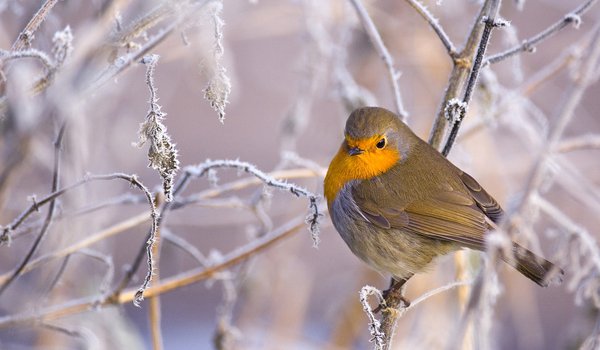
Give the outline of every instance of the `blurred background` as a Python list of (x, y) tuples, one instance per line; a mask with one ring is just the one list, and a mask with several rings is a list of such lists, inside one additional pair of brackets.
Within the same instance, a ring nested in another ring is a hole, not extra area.
[[(321, 195), (325, 169), (342, 141), (344, 123), (353, 106), (374, 105), (396, 109), (385, 66), (377, 54), (349, 2), (308, 0), (202, 1), (57, 1), (26, 46), (47, 54), (54, 63), (49, 69), (35, 51), (31, 57), (14, 57), (9, 53), (24, 28), (40, 7), (40, 1), (0, 1), (0, 67), (2, 71), (3, 115), (0, 119), (0, 223), (4, 229), (35, 200), (51, 192), (54, 168), (54, 142), (64, 120), (59, 188), (73, 184), (88, 174), (134, 173), (154, 193), (162, 191), (160, 175), (148, 166), (148, 143), (136, 148), (139, 128), (150, 108), (144, 54), (159, 54), (153, 77), (168, 134), (177, 147), (181, 169), (175, 177), (180, 180), (184, 168), (210, 160), (239, 159)], [(542, 289), (506, 266), (499, 266), (499, 287), (490, 329), (482, 334), (492, 349), (573, 349), (599, 334), (597, 320), (597, 244), (600, 203), (599, 107), (600, 85), (589, 86), (564, 131), (564, 141), (586, 134), (594, 141), (544, 159), (544, 145), (568, 98), (598, 24), (599, 6), (591, 6), (576, 29), (572, 24), (537, 46), (534, 53), (522, 53), (485, 69), (450, 159), (474, 177), (510, 212), (515, 211), (535, 166), (542, 158), (549, 168), (537, 191), (575, 225), (562, 224), (533, 206), (519, 212), (525, 223), (520, 241), (564, 267), (568, 274), (563, 284)], [(315, 249), (307, 226), (240, 263), (196, 283), (183, 285), (160, 295), (160, 327), (164, 349), (370, 349), (368, 321), (357, 296), (364, 284), (386, 289), (390, 278), (375, 273), (353, 256), (325, 216), (320, 219), (320, 245)], [(117, 305), (89, 305), (89, 310), (43, 319), (44, 311), (64, 309), (80, 300), (102, 300), (116, 288), (144, 245), (150, 221), (143, 221), (60, 258), (49, 258), (15, 279), (0, 295), (0, 349), (142, 349), (153, 348), (149, 298), (138, 308), (130, 301)], [(211, 176), (194, 179), (175, 199), (183, 203), (165, 217), (159, 242), (160, 255), (156, 281), (219, 262), (232, 251), (308, 213), (308, 199), (254, 184), (227, 191), (228, 184), (251, 175), (234, 169), (217, 169)], [(411, 128), (427, 141), (453, 65), (439, 39), (419, 14), (405, 1), (363, 1), (401, 73), (398, 81)], [(89, 182), (57, 198), (54, 219), (32, 259), (47, 256), (148, 211), (144, 196), (126, 181)], [(465, 289), (452, 289), (427, 299), (401, 317), (395, 339), (395, 349), (436, 349), (450, 346), (465, 303)], [(500, 13), (512, 26), (494, 31), (488, 53), (497, 53), (518, 44), (557, 21), (585, 1), (504, 1)], [(459, 269), (453, 255), (442, 257), (426, 272), (410, 280), (406, 292), (409, 300), (456, 280), (458, 269), (471, 279), (481, 269), (480, 253), (465, 253)], [(478, 1), (442, 0), (423, 2), (436, 17), (458, 49), (462, 47), (482, 4)], [(46, 204), (10, 233), (11, 242), (0, 247), (0, 278), (3, 283), (24, 258), (42, 229), (49, 208)], [(224, 123), (204, 95), (209, 83), (219, 88), (226, 100)], [(57, 49), (69, 25), (73, 50), (62, 64)], [(147, 271), (144, 260), (126, 289), (139, 287)], [(585, 250), (576, 244), (589, 235)], [(468, 338), (461, 347), (477, 348)], [(203, 197), (211, 188), (217, 195)]]

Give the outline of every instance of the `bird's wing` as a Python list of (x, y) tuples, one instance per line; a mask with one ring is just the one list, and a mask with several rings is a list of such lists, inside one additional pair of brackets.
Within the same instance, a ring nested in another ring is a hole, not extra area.
[(375, 225), (385, 229), (393, 228), (436, 239), (455, 242), (462, 246), (481, 250), (485, 247), (484, 234), (489, 227), (484, 214), (469, 195), (456, 191), (441, 191), (425, 199), (419, 199), (408, 203), (403, 207), (394, 207), (376, 198), (368, 198), (361, 189), (355, 188), (353, 192), (353, 199), (364, 217)]
[(504, 213), (503, 210), (493, 197), (486, 192), (482, 187), (476, 180), (466, 173), (459, 170), (459, 176), (461, 180), (469, 192), (471, 196), (475, 201), (477, 205), (486, 216), (490, 218), (493, 222), (498, 223), (501, 219)]

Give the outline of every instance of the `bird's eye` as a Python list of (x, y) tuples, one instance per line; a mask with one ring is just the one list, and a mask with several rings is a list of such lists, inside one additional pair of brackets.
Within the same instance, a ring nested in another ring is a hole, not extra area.
[(386, 145), (386, 138), (383, 138), (377, 142), (376, 147), (379, 149), (383, 149)]

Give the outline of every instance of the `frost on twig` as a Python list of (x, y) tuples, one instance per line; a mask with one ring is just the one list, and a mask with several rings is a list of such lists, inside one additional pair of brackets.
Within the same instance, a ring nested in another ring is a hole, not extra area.
[(73, 50), (73, 44), (72, 46), (73, 39), (73, 35), (71, 29), (68, 24), (62, 31), (57, 31), (54, 35), (52, 40), (53, 44), (52, 52), (54, 56), (56, 66), (61, 66), (65, 61), (69, 57)]
[(372, 337), (370, 341), (374, 343), (374, 350), (380, 350), (384, 349), (385, 342), (385, 334), (381, 330), (381, 325), (380, 321), (376, 318), (370, 305), (367, 298), (371, 295), (377, 295), (379, 302), (383, 302), (384, 300), (383, 296), (380, 290), (372, 286), (366, 285), (361, 288), (359, 295), (360, 301), (365, 312), (369, 320), (369, 331)]
[(204, 91), (204, 96), (210, 103), (212, 108), (218, 113), (220, 122), (223, 123), (225, 118), (225, 106), (229, 103), (228, 99), (231, 89), (231, 84), (226, 69), (222, 64), (222, 57), (224, 52), (223, 43), (223, 27), (224, 23), (220, 16), (223, 6), (222, 2), (214, 2), (209, 5), (210, 16), (214, 30), (214, 51), (212, 57), (212, 62), (205, 62), (211, 72), (208, 84)]
[(150, 110), (147, 115), (145, 121), (140, 125), (138, 147), (140, 147), (148, 140), (150, 144), (148, 152), (148, 157), (150, 162), (148, 166), (158, 171), (162, 180), (165, 197), (165, 201), (171, 201), (173, 197), (172, 192), (174, 177), (179, 167), (178, 152), (175, 146), (167, 132), (167, 128), (162, 122), (166, 114), (161, 111), (161, 106), (159, 105), (153, 78), (155, 66), (159, 57), (158, 55), (150, 55), (143, 58), (142, 63), (147, 65), (146, 81), (150, 91)]
[(358, 16), (364, 28), (366, 34), (369, 38), (376, 52), (382, 59), (388, 70), (388, 76), (394, 95), (394, 100), (398, 114), (405, 123), (408, 117), (408, 113), (405, 109), (403, 104), (398, 81), (400, 74), (395, 68), (393, 59), (385, 45), (382, 38), (374, 24), (366, 9), (360, 0), (351, 0), (351, 3), (355, 9)]
[(268, 186), (276, 188), (281, 190), (288, 191), (299, 197), (301, 196), (309, 199), (309, 206), (310, 212), (306, 219), (313, 240), (313, 244), (316, 248), (320, 242), (319, 233), (319, 220), (322, 215), (320, 212), (318, 204), (321, 197), (297, 185), (278, 180), (272, 177), (260, 170), (255, 166), (247, 162), (236, 160), (208, 160), (196, 166), (189, 166), (185, 168), (186, 175), (190, 176), (201, 177), (213, 170), (219, 168), (235, 168), (239, 170), (253, 175), (263, 182)]
[(464, 102), (458, 99), (454, 98), (449, 101), (444, 109), (444, 113), (446, 118), (450, 125), (454, 125), (456, 122), (460, 122), (466, 114), (467, 108), (467, 103)]

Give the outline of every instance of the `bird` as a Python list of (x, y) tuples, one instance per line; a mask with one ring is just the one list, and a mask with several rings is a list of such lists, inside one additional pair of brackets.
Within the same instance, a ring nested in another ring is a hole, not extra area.
[[(484, 251), (486, 246), (486, 235), (503, 219), (504, 211), (495, 199), (472, 177), (454, 165), (430, 145), (421, 139), (393, 112), (379, 107), (362, 107), (353, 111), (347, 119), (343, 141), (337, 153), (330, 162), (324, 181), (324, 194), (333, 225), (353, 253), (378, 272), (392, 275), (392, 284), (386, 292), (399, 290), (413, 275), (427, 270), (434, 258), (465, 248)], [(552, 263), (512, 241), (512, 254), (501, 254), (500, 258), (526, 277), (545, 288), (551, 280), (561, 280), (564, 271)]]

